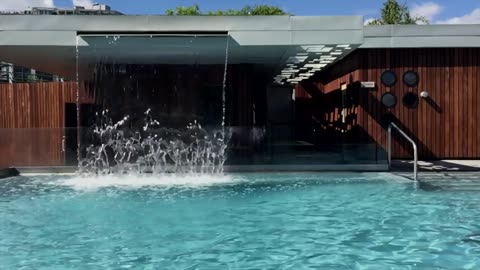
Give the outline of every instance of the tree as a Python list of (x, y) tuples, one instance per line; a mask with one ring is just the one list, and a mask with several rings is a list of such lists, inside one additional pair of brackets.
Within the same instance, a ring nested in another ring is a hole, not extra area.
[(168, 9), (166, 11), (166, 15), (173, 16), (173, 15), (184, 16), (190, 16), (201, 15), (201, 13), (198, 5), (196, 3), (195, 5), (188, 7), (180, 6), (175, 9), (176, 10)]
[(387, 0), (383, 5), (381, 12), (381, 18), (374, 19), (373, 21), (369, 22), (369, 25), (378, 25), (401, 24), (411, 24), (426, 23), (430, 23), (425, 17), (421, 16), (416, 16), (412, 17), (408, 8), (407, 4), (400, 5), (396, 0)]
[(271, 15), (288, 15), (287, 13), (277, 6), (261, 5), (250, 6), (248, 5), (243, 8), (239, 10), (230, 9), (226, 10), (209, 11), (206, 13), (202, 13), (199, 8), (199, 6), (195, 4), (195, 5), (188, 7), (179, 6), (175, 10), (169, 9), (166, 11), (166, 15), (173, 16), (195, 16), (199, 15), (220, 16), (248, 16)]

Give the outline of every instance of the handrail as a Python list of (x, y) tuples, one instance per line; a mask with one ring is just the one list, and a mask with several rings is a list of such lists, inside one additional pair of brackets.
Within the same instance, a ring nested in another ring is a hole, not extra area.
[(392, 154), (391, 145), (391, 141), (392, 127), (394, 128), (405, 138), (412, 144), (414, 152), (414, 181), (417, 181), (418, 171), (418, 154), (417, 145), (413, 139), (412, 139), (402, 130), (395, 124), (394, 123), (390, 123), (388, 127), (388, 139), (387, 144), (388, 144), (387, 148), (388, 154), (388, 162), (389, 170), (391, 167), (391, 158)]

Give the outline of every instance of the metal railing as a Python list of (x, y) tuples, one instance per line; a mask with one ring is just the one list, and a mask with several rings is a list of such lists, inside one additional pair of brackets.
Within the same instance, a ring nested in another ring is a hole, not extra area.
[(390, 123), (388, 127), (388, 139), (387, 143), (388, 159), (388, 165), (390, 169), (391, 167), (391, 158), (392, 154), (391, 143), (392, 131), (392, 127), (396, 129), (400, 134), (412, 144), (414, 152), (414, 174), (413, 178), (416, 182), (418, 178), (418, 149), (416, 144), (414, 140), (412, 139), (402, 130), (395, 124), (394, 123)]

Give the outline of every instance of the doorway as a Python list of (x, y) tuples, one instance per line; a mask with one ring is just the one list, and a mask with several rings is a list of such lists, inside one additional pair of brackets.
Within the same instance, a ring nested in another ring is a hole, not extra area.
[(66, 103), (64, 108), (65, 114), (64, 124), (65, 128), (63, 140), (64, 162), (65, 166), (77, 166), (78, 164), (77, 158), (78, 138), (78, 134), (77, 129), (78, 131), (77, 112), (77, 105), (74, 103)]

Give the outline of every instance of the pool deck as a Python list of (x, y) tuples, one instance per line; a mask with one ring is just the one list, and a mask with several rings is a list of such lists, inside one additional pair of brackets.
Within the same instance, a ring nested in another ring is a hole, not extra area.
[[(355, 172), (388, 172), (388, 166), (377, 164), (372, 165), (336, 164), (326, 165), (283, 165), (285, 166), (271, 165), (239, 166), (226, 166), (224, 171), (234, 173), (257, 172), (293, 172), (304, 171), (327, 172), (340, 172), (344, 171)], [(420, 175), (426, 175), (439, 173), (456, 174), (468, 173), (476, 175), (480, 177), (480, 160), (439, 160), (437, 161), (419, 161), (419, 171)], [(25, 167), (23, 168), (10, 168), (0, 169), (0, 179), (13, 176), (21, 175), (54, 174), (74, 174), (78, 167)], [(413, 161), (409, 160), (393, 160), (390, 172), (407, 177), (413, 172)]]
[[(436, 161), (419, 161), (419, 172), (480, 172), (480, 160), (438, 160)], [(413, 169), (413, 161), (409, 160), (392, 160), (392, 172), (411, 172)]]

